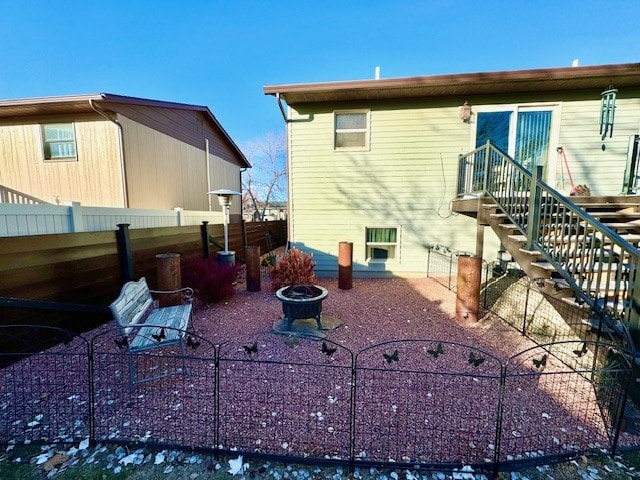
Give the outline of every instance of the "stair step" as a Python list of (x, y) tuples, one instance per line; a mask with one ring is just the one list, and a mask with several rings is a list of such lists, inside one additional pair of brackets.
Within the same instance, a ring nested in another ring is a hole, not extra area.
[(618, 202), (590, 202), (585, 199), (578, 199), (574, 197), (570, 200), (575, 204), (586, 210), (590, 208), (611, 209), (615, 209), (619, 210), (629, 208), (634, 208), (640, 206), (639, 202), (628, 201)]
[(580, 263), (573, 263), (569, 262), (568, 264), (563, 264), (563, 269), (575, 273), (590, 273), (601, 272), (604, 274), (611, 272), (616, 272), (621, 269), (625, 272), (628, 272), (629, 268), (627, 265), (616, 263), (606, 263), (598, 262), (582, 264)]
[(502, 219), (503, 218), (507, 218), (507, 215), (504, 213), (492, 213), (488, 215), (490, 216), (488, 217), (493, 218), (498, 218)]
[(525, 235), (509, 235), (508, 238), (515, 241), (520, 242), (527, 242), (528, 240), (527, 236)]
[(499, 224), (499, 228), (507, 230), (515, 230), (519, 229), (519, 227), (513, 224), (509, 223)]
[[(614, 281), (611, 281), (604, 285), (602, 283), (592, 282), (592, 286), (589, 288), (589, 282), (582, 282), (581, 288), (586, 291), (597, 292), (600, 294), (605, 294), (611, 292), (615, 292), (617, 287), (619, 289), (619, 293), (618, 297), (621, 298), (625, 295), (626, 289), (626, 281), (621, 285)], [(561, 278), (557, 279), (551, 278), (544, 280), (546, 284), (552, 287), (557, 291), (568, 290), (573, 292), (573, 288), (565, 279)]]
[(578, 301), (575, 297), (565, 297), (561, 299), (562, 302), (573, 307), (578, 308), (585, 310), (590, 310), (589, 306), (586, 302), (582, 302)]
[[(602, 223), (608, 227), (616, 231), (636, 232), (640, 232), (640, 224), (637, 220), (626, 222), (609, 222), (605, 219)], [(587, 227), (586, 221), (579, 224), (583, 227)]]
[(619, 212), (604, 211), (606, 212), (598, 211), (587, 211), (590, 215), (598, 219), (618, 219), (631, 221), (640, 219), (640, 212)]
[(552, 272), (556, 271), (556, 269), (551, 263), (544, 261), (538, 261), (530, 263), (533, 268), (534, 267), (542, 269), (546, 271)]
[(519, 251), (524, 254), (527, 255), (534, 256), (536, 257), (541, 255), (542, 254), (540, 251), (536, 250), (529, 250), (525, 248), (519, 248)]

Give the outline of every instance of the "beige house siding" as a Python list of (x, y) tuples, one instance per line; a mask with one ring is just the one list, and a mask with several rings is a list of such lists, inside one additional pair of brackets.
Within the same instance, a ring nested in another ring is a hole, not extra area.
[[(294, 244), (314, 254), (318, 274), (336, 274), (338, 243), (343, 241), (353, 242), (354, 273), (367, 271), (367, 275), (390, 274), (401, 276), (424, 275), (427, 263), (427, 244), (440, 243), (459, 250), (475, 252), (475, 220), (450, 214), (448, 201), (455, 196), (458, 155), (465, 152), (469, 143), (470, 125), (461, 122), (458, 116), (458, 106), (451, 104), (435, 109), (413, 104), (411, 109), (398, 107), (370, 108), (370, 150), (338, 152), (333, 149), (333, 105), (322, 106), (322, 111), (314, 110), (312, 121), (295, 121), (307, 118), (310, 110), (290, 111), (294, 121), (289, 123), (290, 193), (290, 235)], [(369, 263), (366, 258), (365, 231), (366, 227), (399, 227), (400, 247), (396, 259), (380, 263)], [(487, 250), (497, 251), (497, 244), (488, 239)], [(334, 105), (337, 110), (349, 109), (342, 105)]]
[(146, 208), (169, 209), (178, 207), (191, 210), (206, 210), (207, 200), (203, 193), (207, 187), (205, 148), (199, 149), (120, 115), (117, 120), (123, 125), (124, 139), (125, 164), (129, 204), (130, 208)]
[(77, 161), (44, 161), (42, 146), (40, 123), (36, 120), (20, 123), (13, 122), (0, 125), (0, 185), (23, 192), (49, 203), (64, 203), (76, 201), (88, 206), (94, 205), (120, 207), (124, 206), (124, 201), (121, 178), (118, 128), (110, 122), (89, 116), (79, 118), (61, 117), (43, 119), (41, 123), (66, 122), (73, 122), (75, 126), (77, 153)]
[[(189, 210), (208, 210), (207, 159), (205, 153), (205, 144), (203, 138), (201, 149), (123, 116), (119, 115), (119, 122), (123, 125), (125, 158), (129, 203), (131, 208), (155, 208), (162, 209), (181, 208)], [(209, 159), (211, 182), (211, 189), (222, 188), (240, 188), (238, 166), (210, 153)], [(214, 210), (220, 210), (217, 201), (211, 203)], [(210, 142), (210, 148), (214, 142)]]
[(123, 116), (136, 122), (147, 126), (157, 131), (197, 148), (204, 149), (204, 143), (203, 138), (207, 137), (210, 141), (210, 152), (217, 157), (240, 166), (237, 154), (224, 136), (218, 131), (214, 129), (201, 110), (188, 110), (177, 108), (171, 108), (111, 103), (108, 107)]

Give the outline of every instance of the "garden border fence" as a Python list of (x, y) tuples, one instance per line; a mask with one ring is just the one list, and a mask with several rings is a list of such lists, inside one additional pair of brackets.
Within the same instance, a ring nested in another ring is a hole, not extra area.
[[(356, 352), (334, 343), (266, 333), (233, 339), (216, 346), (193, 332), (187, 332), (188, 355), (182, 355), (176, 346), (135, 354), (138, 372), (155, 372), (157, 379), (130, 387), (127, 350), (118, 331), (108, 324), (93, 333), (78, 335), (56, 327), (17, 325), (0, 327), (0, 334), (24, 346), (17, 354), (0, 353), (0, 443), (75, 443), (81, 441), (187, 449), (292, 462), (348, 464), (351, 468), (369, 466), (452, 469), (470, 465), (475, 471), (496, 472), (592, 453), (615, 453), (618, 449), (636, 444), (640, 439), (620, 431), (634, 359), (623, 347), (602, 341), (567, 340), (531, 347), (504, 360), (472, 346), (440, 339), (402, 340), (381, 343)], [(29, 346), (34, 328), (47, 333), (59, 343), (43, 352)]]
[[(506, 323), (537, 344), (542, 344), (562, 340), (574, 340), (587, 339), (597, 342), (604, 341), (612, 343), (626, 349), (633, 350), (628, 332), (623, 324), (592, 310), (585, 305), (582, 309), (544, 293), (544, 278), (531, 278), (518, 268), (511, 268), (508, 262), (488, 262), (482, 259), (482, 272), (480, 302), (483, 309), (498, 316)], [(427, 276), (456, 293), (457, 258), (468, 253), (453, 250), (441, 245), (431, 245), (428, 249), (428, 261)]]

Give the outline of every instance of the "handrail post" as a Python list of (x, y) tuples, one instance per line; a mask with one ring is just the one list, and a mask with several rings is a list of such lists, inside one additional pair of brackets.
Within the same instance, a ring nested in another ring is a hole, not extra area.
[(537, 165), (533, 168), (531, 186), (529, 197), (527, 228), (527, 250), (536, 250), (538, 247), (538, 242), (540, 219), (541, 201), (542, 191), (539, 182), (543, 173), (543, 166)]
[(491, 141), (487, 140), (485, 147), (484, 163), (483, 178), (483, 193), (486, 193), (488, 189), (488, 185), (490, 168), (490, 166)]
[(640, 289), (637, 282), (640, 281), (640, 259), (636, 256), (630, 260), (632, 260), (631, 268), (629, 274), (629, 283), (631, 290), (629, 293), (630, 303), (631, 303), (626, 320), (628, 321), (630, 338), (633, 343), (631, 347), (634, 351), (634, 355), (638, 354), (637, 350), (640, 346)]
[(456, 195), (459, 197), (464, 195), (466, 189), (465, 184), (467, 174), (466, 169), (466, 161), (464, 155), (460, 154), (458, 156), (458, 175), (456, 191)]

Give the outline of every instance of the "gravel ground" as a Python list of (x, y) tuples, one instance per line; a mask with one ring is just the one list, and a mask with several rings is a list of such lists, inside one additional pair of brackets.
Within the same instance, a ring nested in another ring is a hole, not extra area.
[[(392, 340), (433, 339), (443, 341), (447, 350), (448, 368), (458, 368), (452, 353), (458, 344), (471, 345), (479, 352), (486, 352), (486, 361), (479, 369), (489, 369), (492, 362), (504, 361), (512, 355), (535, 345), (491, 315), (486, 315), (478, 322), (461, 321), (455, 318), (455, 294), (430, 279), (355, 279), (351, 291), (338, 290), (336, 280), (319, 280), (318, 284), (329, 290), (329, 295), (323, 304), (323, 313), (339, 321), (342, 326), (327, 332), (327, 340), (355, 352)], [(139, 471), (142, 476), (126, 478), (153, 478), (182, 479), (211, 478), (230, 469), (247, 478), (336, 479), (456, 478), (481, 479), (482, 475), (469, 472), (435, 472), (385, 471), (362, 469), (349, 473), (339, 467), (303, 467), (249, 460), (246, 472), (234, 462), (234, 458), (217, 461), (207, 457), (166, 451), (158, 458), (158, 452), (117, 449), (99, 446), (94, 450), (79, 448), (61, 452), (70, 458), (56, 467), (65, 470), (76, 458), (78, 464), (91, 462), (111, 471), (119, 469)], [(265, 338), (260, 343), (260, 355), (289, 354), (293, 349), (267, 348), (272, 328), (281, 315), (281, 305), (269, 288), (269, 283), (263, 280), (262, 292), (247, 292), (241, 284), (236, 294), (225, 302), (196, 310), (195, 326), (199, 335), (216, 345), (223, 345), (222, 352), (231, 362), (244, 359), (243, 344), (238, 338)], [(539, 467), (525, 471), (503, 474), (503, 478), (561, 479), (636, 478), (635, 470), (621, 459), (613, 460), (580, 459), (552, 467)], [(535, 440), (537, 436), (521, 430), (518, 415), (524, 412), (530, 418), (544, 396), (517, 385), (512, 393), (527, 403), (522, 411), (514, 412), (513, 444)], [(565, 410), (571, 401), (561, 397), (582, 387), (557, 383), (556, 390), (546, 389), (548, 395), (558, 395), (557, 408)], [(541, 416), (534, 417), (533, 424), (541, 424), (550, 419), (561, 419), (562, 413), (556, 414), (553, 406), (545, 406)], [(43, 465), (58, 451), (54, 446), (38, 455), (25, 460)], [(409, 350), (401, 350), (402, 362), (409, 362), (413, 353)], [(5, 461), (16, 461), (15, 450), (5, 452)], [(460, 368), (471, 368), (460, 350)], [(586, 435), (601, 436), (602, 432), (580, 429)], [(382, 357), (371, 352), (371, 363)], [(434, 348), (435, 344), (426, 343), (423, 349)], [(559, 368), (550, 361), (547, 369)], [(340, 356), (330, 360), (339, 364)], [(364, 353), (361, 361), (369, 361)], [(438, 447), (446, 450), (450, 445)], [(567, 442), (561, 437), (558, 442)]]

